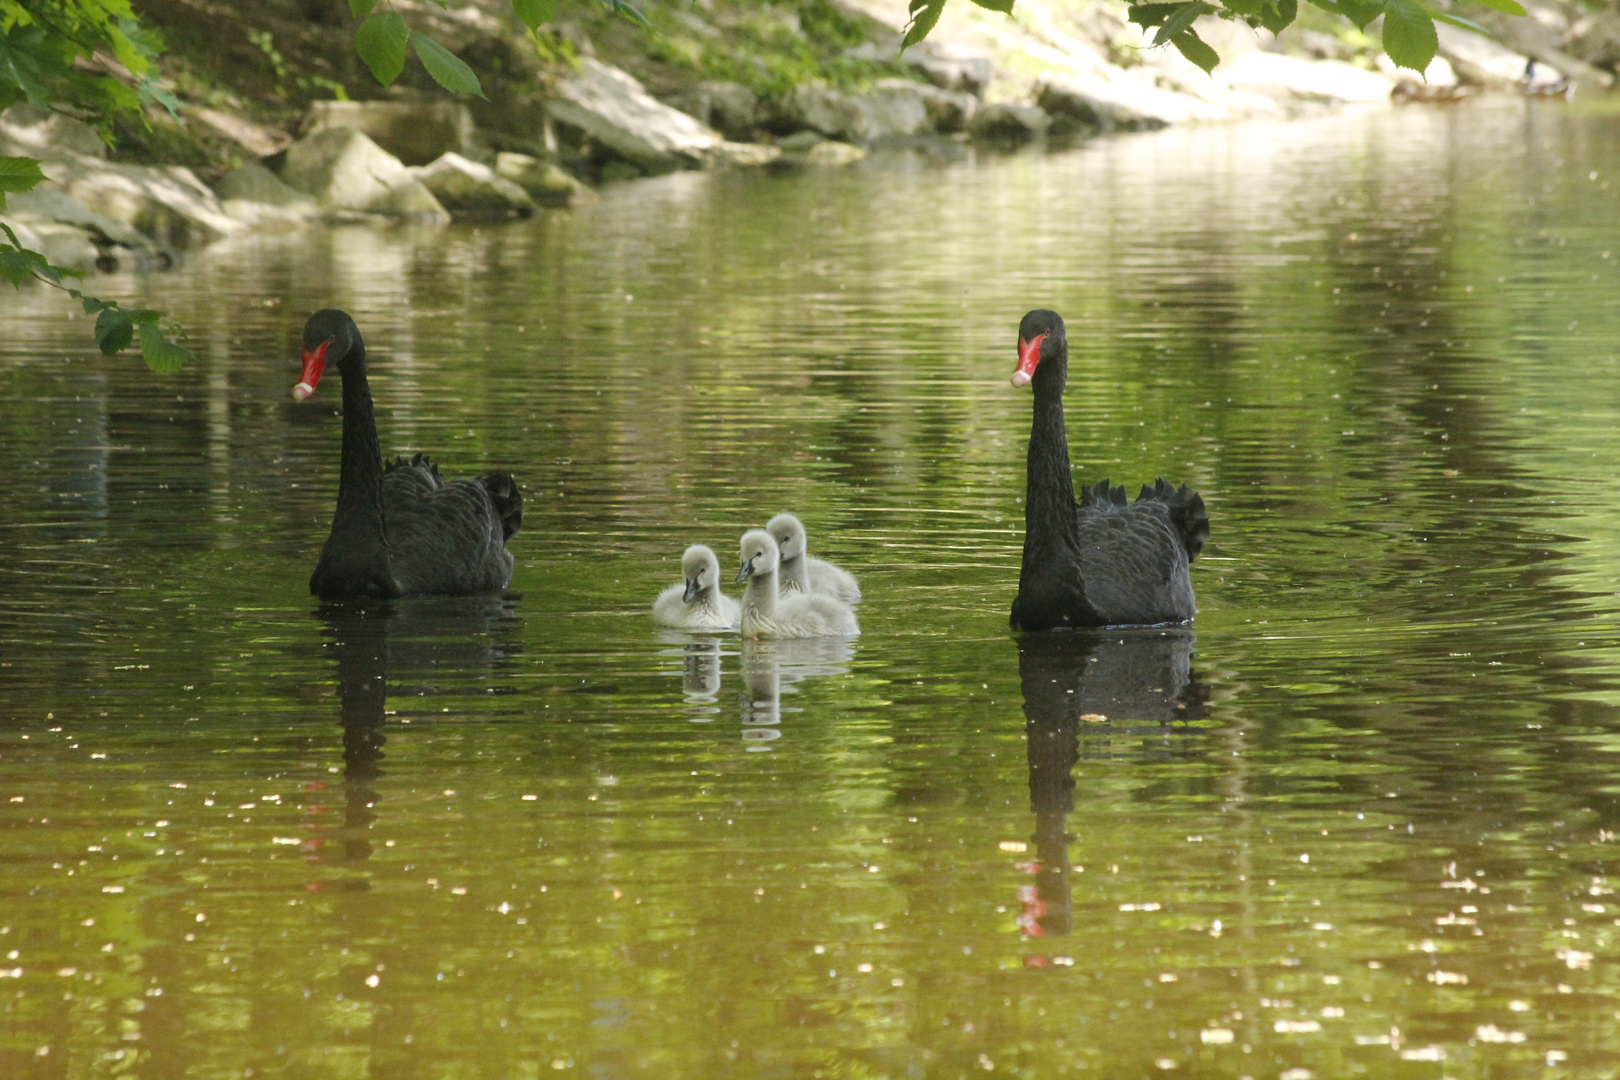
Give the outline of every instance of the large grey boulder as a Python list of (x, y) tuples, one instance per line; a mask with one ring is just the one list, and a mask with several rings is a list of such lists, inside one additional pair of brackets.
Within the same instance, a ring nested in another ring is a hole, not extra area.
[(314, 198), (287, 185), (263, 165), (255, 162), (243, 165), (225, 176), (214, 188), (223, 210), (229, 216), (251, 227), (273, 229), (293, 229), (305, 227), (320, 219), (321, 211)]
[(311, 105), (299, 132), (305, 136), (340, 128), (358, 131), (407, 165), (427, 165), (448, 152), (466, 153), (473, 145), (474, 123), (467, 107), (454, 101), (437, 100), (417, 102), (381, 101), (319, 101)]
[(1164, 109), (1157, 100), (1144, 101), (1140, 95), (1100, 79), (1078, 79), (1046, 78), (1037, 86), (1036, 103), (1052, 117), (1052, 134), (1060, 136), (1077, 134), (1084, 131), (1147, 130), (1162, 128), (1185, 117), (1177, 110)]
[(970, 46), (945, 42), (935, 43), (926, 41), (906, 51), (903, 57), (936, 86), (944, 90), (967, 92), (981, 99), (993, 73), (993, 61), (989, 52)]
[(854, 94), (817, 84), (802, 84), (794, 88), (782, 105), (786, 120), (832, 139), (861, 144), (910, 138), (936, 130), (952, 131), (964, 128), (977, 102), (970, 95), (952, 94), (932, 86), (905, 79), (881, 79), (865, 94)]
[(712, 151), (709, 158), (711, 167), (721, 170), (759, 168), (774, 164), (782, 157), (782, 151), (778, 146), (753, 143), (725, 141)]
[(936, 87), (948, 91), (969, 93), (981, 99), (993, 75), (994, 65), (991, 54), (979, 48), (960, 44), (925, 41), (907, 49), (897, 57), (893, 46), (869, 41), (845, 51), (845, 57), (879, 63), (892, 63), (897, 59), (911, 67)]
[(828, 168), (851, 165), (865, 158), (867, 154), (863, 148), (851, 144), (827, 139), (814, 131), (804, 130), (776, 141), (776, 147), (780, 152), (779, 162), (785, 166)]
[(7, 156), (25, 156), (40, 159), (55, 158), (67, 154), (106, 158), (107, 148), (95, 130), (83, 122), (28, 103), (18, 103), (0, 113), (0, 154)]
[(984, 106), (974, 115), (968, 131), (976, 138), (993, 142), (1016, 143), (1027, 142), (1044, 137), (1051, 125), (1051, 118), (1041, 107), (1031, 104), (1000, 102)]
[(710, 152), (723, 140), (719, 133), (685, 113), (666, 105), (649, 95), (637, 80), (621, 70), (590, 58), (583, 58), (576, 73), (558, 83), (545, 105), (553, 120), (577, 128), (594, 141), (647, 171), (667, 171), (679, 168), (702, 168)]
[(429, 224), (448, 223), (450, 215), (424, 184), (397, 158), (382, 149), (366, 135), (351, 129), (331, 128), (299, 140), (289, 148), (280, 176), (283, 182), (314, 197), (323, 210), (342, 210), (386, 215)]
[(244, 231), (244, 225), (227, 215), (212, 191), (186, 167), (126, 165), (77, 154), (45, 163), (44, 170), (60, 192), (98, 215), (131, 227), (165, 247), (180, 248), (195, 246)]
[(524, 188), (512, 180), (500, 176), (491, 168), (452, 152), (443, 155), (431, 164), (412, 170), (435, 197), (453, 214), (471, 214), (517, 216), (527, 216), (533, 213), (536, 204)]
[(495, 169), (497, 176), (518, 184), (538, 205), (574, 207), (600, 198), (594, 191), (553, 163), (520, 153), (502, 152), (497, 155)]
[(954, 134), (966, 131), (979, 107), (979, 98), (972, 93), (943, 89), (931, 85), (921, 87), (921, 94), (929, 128), (941, 134)]
[(699, 83), (684, 95), (677, 103), (682, 110), (721, 133), (726, 139), (747, 142), (760, 120), (760, 109), (757, 95), (749, 88), (739, 83), (722, 81), (707, 81)]
[(1311, 60), (1274, 53), (1252, 51), (1238, 55), (1220, 69), (1225, 83), (1230, 86), (1255, 92), (1277, 99), (1303, 101), (1334, 105), (1343, 104), (1388, 102), (1395, 81), (1380, 72), (1367, 70), (1342, 61), (1330, 60)]
[(54, 185), (43, 185), (29, 192), (9, 194), (6, 219), (17, 231), (25, 246), (44, 254), (54, 265), (81, 270), (99, 269), (161, 267), (171, 262), (172, 258), (157, 248), (149, 238), (131, 226), (96, 213), (65, 194)]

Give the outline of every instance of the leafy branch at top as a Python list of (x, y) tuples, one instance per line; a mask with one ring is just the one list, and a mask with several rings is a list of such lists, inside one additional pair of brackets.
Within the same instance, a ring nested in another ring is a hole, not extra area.
[[(29, 0), (0, 0), (0, 111), (25, 100), (44, 109), (66, 104), (99, 120), (104, 139), (112, 117), (120, 114), (142, 116), (147, 105), (158, 105), (177, 113), (179, 100), (151, 80), (162, 42), (138, 22), (127, 0)], [(169, 340), (176, 328), (164, 328), (162, 313), (146, 308), (126, 309), (116, 302), (92, 298), (62, 281), (77, 272), (52, 265), (46, 256), (25, 246), (11, 226), (0, 220), (0, 278), (19, 288), (32, 278), (64, 290), (98, 318), (96, 337), (103, 354), (113, 354), (131, 346), (138, 336), (142, 355), (154, 371), (171, 372), (193, 359), (191, 352)], [(0, 211), (7, 210), (6, 194), (28, 192), (45, 179), (38, 160), (28, 157), (0, 157)], [(111, 73), (120, 70), (128, 75), (127, 81)]]
[[(1131, 2), (1128, 20), (1155, 33), (1150, 46), (1173, 45), (1183, 56), (1206, 72), (1211, 72), (1220, 60), (1216, 51), (1199, 37), (1193, 24), (1205, 14), (1241, 22), (1279, 34), (1295, 21), (1299, 0), (1179, 0), (1174, 2)], [(1485, 34), (1485, 29), (1472, 21), (1439, 10), (1435, 0), (1307, 0), (1315, 6), (1344, 18), (1362, 30), (1381, 15), (1383, 48), (1398, 66), (1422, 73), (1433, 59), (1439, 45), (1435, 24), (1439, 21)], [(923, 40), (935, 28), (948, 0), (909, 0), (910, 17), (902, 47), (909, 47)], [(1487, 7), (1519, 17), (1527, 13), (1518, 0), (1478, 0)], [(971, 0), (980, 7), (1010, 13), (1014, 0)]]
[[(389, 0), (385, 10), (377, 10), (380, 0), (348, 0), (352, 15), (362, 20), (355, 37), (356, 51), (378, 81), (385, 86), (393, 85), (403, 71), (410, 52), (414, 52), (430, 76), (445, 90), (485, 97), (477, 76), (471, 68), (428, 34), (413, 30)], [(532, 34), (556, 17), (557, 0), (513, 0), (514, 13)], [(648, 21), (640, 11), (625, 0), (599, 0), (613, 13), (647, 26)], [(1012, 0), (1003, 0), (1006, 10), (1010, 10)]]

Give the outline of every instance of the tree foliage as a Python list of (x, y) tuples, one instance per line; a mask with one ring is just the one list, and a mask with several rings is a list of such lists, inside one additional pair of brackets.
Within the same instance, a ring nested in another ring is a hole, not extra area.
[[(0, 0), (0, 111), (24, 100), (45, 108), (67, 107), (99, 124), (104, 137), (113, 118), (120, 114), (140, 116), (147, 105), (158, 105), (177, 113), (180, 102), (151, 80), (162, 41), (140, 23), (126, 0)], [(116, 302), (93, 298), (63, 282), (76, 272), (52, 265), (45, 256), (25, 246), (10, 226), (0, 222), (0, 278), (19, 288), (32, 278), (63, 290), (83, 305), (86, 314), (97, 314), (96, 339), (102, 352), (111, 355), (132, 346), (138, 335), (142, 356), (155, 372), (173, 372), (194, 358), (190, 352), (170, 339), (176, 328), (164, 328), (162, 312), (146, 309), (125, 309)], [(0, 157), (0, 212), (6, 209), (6, 194), (27, 192), (45, 179), (38, 160), (27, 157)], [(120, 67), (128, 78), (114, 74)]]
[[(1299, 0), (1177, 0), (1173, 2), (1131, 2), (1129, 21), (1154, 32), (1151, 46), (1173, 45), (1190, 61), (1208, 73), (1220, 62), (1217, 52), (1199, 37), (1193, 24), (1204, 15), (1242, 22), (1278, 35), (1296, 20)], [(1382, 16), (1384, 50), (1398, 66), (1422, 73), (1433, 59), (1438, 46), (1435, 22), (1443, 22), (1486, 33), (1478, 24), (1440, 10), (1434, 0), (1307, 0), (1319, 8), (1344, 18), (1361, 30)], [(906, 48), (921, 41), (935, 28), (948, 0), (909, 0), (910, 21), (903, 41)], [(1496, 11), (1521, 16), (1527, 12), (1517, 0), (1477, 0)], [(970, 0), (979, 6), (1010, 14), (1014, 0)]]

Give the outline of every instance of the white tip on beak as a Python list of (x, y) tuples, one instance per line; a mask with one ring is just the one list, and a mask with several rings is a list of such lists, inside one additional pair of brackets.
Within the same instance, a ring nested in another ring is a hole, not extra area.
[(292, 388), (292, 395), (295, 401), (301, 402), (306, 399), (314, 393), (314, 388), (307, 383), (300, 382)]
[(1010, 377), (1010, 382), (1013, 387), (1017, 388), (1021, 388), (1027, 385), (1031, 382), (1031, 376), (1021, 370), (1015, 370)]

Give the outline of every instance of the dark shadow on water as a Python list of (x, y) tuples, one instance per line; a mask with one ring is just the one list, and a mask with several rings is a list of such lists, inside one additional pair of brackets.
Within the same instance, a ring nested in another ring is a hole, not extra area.
[[(338, 865), (364, 864), (373, 853), (369, 833), (377, 818), (377, 780), (386, 775), (384, 768), (390, 678), (397, 698), (495, 692), (486, 686), (469, 688), (467, 674), (489, 670), (516, 656), (514, 600), (504, 596), (414, 598), (386, 603), (321, 605), (316, 615), (325, 623), (326, 650), (336, 662), (343, 748), (344, 818), (336, 836), (336, 853), (319, 844), (313, 861)], [(328, 883), (327, 890), (344, 887)]]
[[(1035, 816), (1034, 857), (1023, 865), (1036, 879), (1019, 890), (1024, 909), (1017, 922), (1029, 937), (1066, 936), (1072, 928), (1068, 817), (1074, 806), (1074, 768), (1082, 755), (1082, 739), (1123, 733), (1160, 735), (1166, 727), (1206, 717), (1209, 691), (1191, 668), (1194, 636), (1189, 629), (1176, 628), (1097, 632), (1024, 634), (1017, 639), (1020, 677), (1026, 723), (1030, 806)], [(1085, 756), (1114, 757), (1118, 754), (1105, 750)]]

